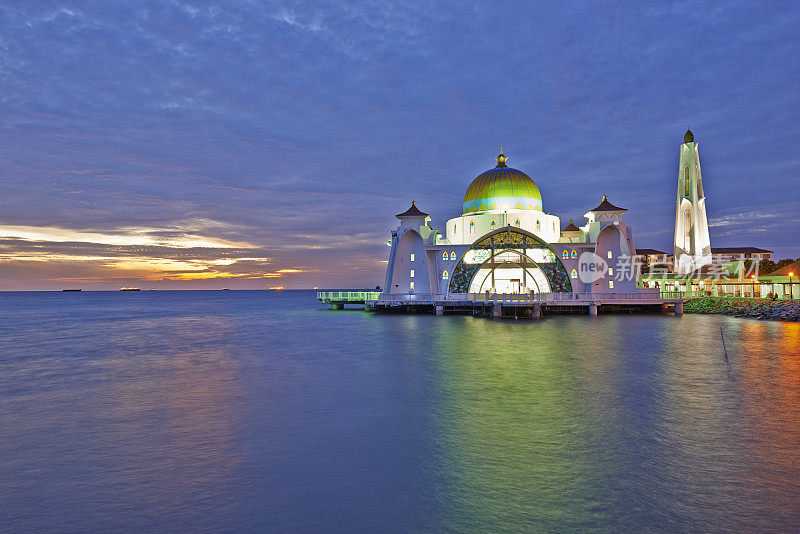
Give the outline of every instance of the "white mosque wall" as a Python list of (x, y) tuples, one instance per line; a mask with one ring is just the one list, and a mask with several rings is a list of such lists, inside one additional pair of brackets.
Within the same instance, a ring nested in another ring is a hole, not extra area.
[(593, 292), (636, 292), (636, 280), (632, 270), (633, 266), (632, 261), (635, 256), (635, 251), (630, 233), (624, 225), (624, 223), (607, 225), (601, 229), (598, 235), (595, 252), (598, 263), (602, 262), (603, 268), (598, 274), (593, 283)]
[(406, 228), (393, 244), (394, 254), (394, 260), (392, 264), (392, 276), (391, 283), (384, 289), (391, 293), (412, 293), (426, 294), (430, 292), (429, 272), (424, 241), (418, 231)]
[(517, 227), (534, 234), (549, 243), (557, 242), (560, 237), (560, 218), (537, 210), (513, 210), (503, 211), (493, 210), (471, 214), (467, 214), (448, 220), (446, 224), (446, 239), (449, 244), (471, 244), (484, 235), (492, 231), (507, 226)]

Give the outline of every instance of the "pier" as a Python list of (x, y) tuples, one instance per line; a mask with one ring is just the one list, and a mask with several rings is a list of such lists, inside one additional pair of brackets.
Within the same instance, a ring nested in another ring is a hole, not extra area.
[(544, 315), (566, 314), (633, 313), (670, 311), (680, 316), (683, 312), (683, 293), (666, 293), (656, 289), (645, 289), (630, 293), (536, 293), (514, 294), (471, 293), (442, 295), (424, 294), (385, 294), (375, 291), (318, 291), (317, 298), (320, 302), (329, 303), (334, 310), (343, 309), (346, 304), (357, 305), (366, 311), (404, 313), (464, 314), (492, 317), (538, 318)]

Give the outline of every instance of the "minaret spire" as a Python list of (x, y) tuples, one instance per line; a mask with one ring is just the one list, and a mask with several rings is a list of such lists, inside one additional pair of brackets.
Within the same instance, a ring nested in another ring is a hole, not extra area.
[(674, 270), (679, 273), (686, 274), (711, 263), (711, 251), (701, 169), (700, 168), (698, 143), (695, 142), (693, 133), (688, 129), (684, 136), (684, 141), (680, 149), (678, 185), (676, 208), (674, 245)]

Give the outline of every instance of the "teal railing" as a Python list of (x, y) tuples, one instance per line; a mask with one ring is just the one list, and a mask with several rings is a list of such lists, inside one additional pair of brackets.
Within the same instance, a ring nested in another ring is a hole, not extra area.
[(380, 291), (320, 291), (316, 293), (318, 300), (325, 303), (336, 302), (364, 303), (366, 301), (371, 301), (378, 300), (381, 293)]

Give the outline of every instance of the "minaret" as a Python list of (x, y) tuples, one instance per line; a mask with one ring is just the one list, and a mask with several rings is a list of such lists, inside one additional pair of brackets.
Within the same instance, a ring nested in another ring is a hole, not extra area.
[(692, 132), (688, 129), (684, 136), (684, 142), (681, 146), (680, 153), (674, 241), (674, 270), (678, 273), (688, 273), (712, 262), (706, 210), (706, 200), (703, 189), (699, 158), (698, 144), (694, 140)]

